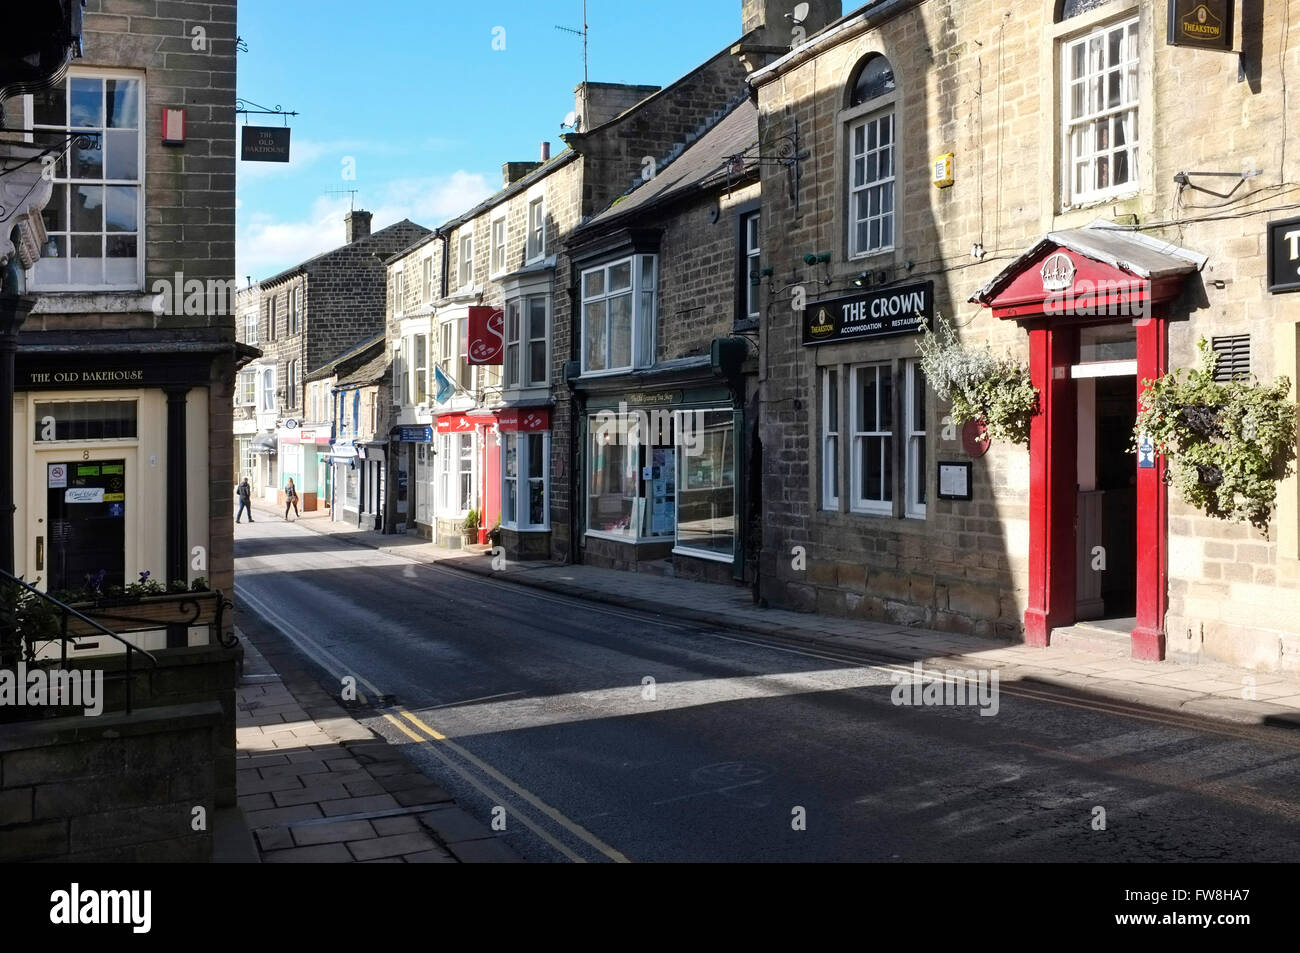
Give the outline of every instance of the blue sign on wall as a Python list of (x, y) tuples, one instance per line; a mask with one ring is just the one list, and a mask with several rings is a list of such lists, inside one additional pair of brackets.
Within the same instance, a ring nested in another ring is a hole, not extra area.
[(423, 426), (403, 426), (398, 428), (399, 433), (398, 438), (399, 442), (410, 443), (431, 443), (433, 438), (433, 429), (431, 425)]

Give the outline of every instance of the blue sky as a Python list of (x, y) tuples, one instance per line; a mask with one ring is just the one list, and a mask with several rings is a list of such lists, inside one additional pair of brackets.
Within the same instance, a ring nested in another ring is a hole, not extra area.
[[(497, 190), (503, 161), (538, 159), (541, 141), (551, 140), (553, 156), (561, 151), (560, 122), (573, 107), (573, 89), (582, 79), (582, 40), (554, 27), (582, 27), (582, 0), (486, 0), (464, 3), (447, 0), (244, 0), (239, 6), (239, 32), (250, 48), (239, 56), (238, 94), (263, 106), (293, 109), (291, 163), (238, 162), (238, 278), (262, 279), (309, 256), (341, 244), (349, 196), (328, 194), (330, 189), (357, 188), (356, 206), (374, 211), (376, 229), (406, 217), (432, 228)], [(588, 0), (589, 72), (591, 81), (667, 85), (740, 36), (741, 0)], [(248, 124), (280, 125), (279, 117), (254, 116)], [(354, 160), (355, 180), (343, 179), (347, 159)], [(493, 49), (494, 37), (504, 37), (504, 50)]]

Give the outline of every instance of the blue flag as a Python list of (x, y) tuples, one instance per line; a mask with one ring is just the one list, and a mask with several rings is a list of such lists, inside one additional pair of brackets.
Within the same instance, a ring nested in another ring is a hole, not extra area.
[(445, 403), (453, 397), (455, 393), (455, 386), (438, 365), (434, 365), (434, 374), (435, 396), (436, 402), (440, 404)]

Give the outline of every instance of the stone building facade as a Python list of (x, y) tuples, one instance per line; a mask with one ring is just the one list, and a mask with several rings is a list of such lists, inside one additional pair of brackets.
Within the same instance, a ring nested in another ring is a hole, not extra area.
[(244, 370), (238, 387), (243, 420), (257, 422), (255, 432), (245, 421), (238, 436), (238, 450), (260, 499), (282, 506), (287, 479), (294, 479), (303, 510), (315, 511), (323, 502), (321, 491), (329, 482), (330, 418), (308, 419), (305, 400), (307, 376), (382, 331), (384, 326), (384, 259), (428, 233), (427, 229), (405, 220), (371, 233), (371, 213), (355, 209), (345, 217), (344, 244), (238, 291), (239, 340), (258, 346), (263, 355)]
[[(1271, 292), (1266, 275), (1268, 223), (1289, 218), (1297, 171), (1295, 149), (1287, 153), (1285, 73), (1300, 66), (1300, 51), (1284, 27), (1300, 13), (1293, 1), (1240, 10), (1226, 52), (1170, 44), (1165, 3), (1127, 1), (1042, 3), (1006, 10), (985, 4), (878, 0), (854, 11), (752, 77), (764, 143), (786, 137), (803, 158), (792, 196), (788, 167), (764, 165), (763, 252), (776, 274), (765, 288), (761, 352), (765, 456), (763, 592), (774, 604), (1045, 643), (1098, 616), (1137, 657), (1203, 656), (1267, 670), (1300, 668), (1300, 634), (1290, 611), (1297, 585), (1297, 483), (1287, 479), (1267, 540), (1249, 527), (1201, 516), (1161, 483), (1166, 461), (1134, 453), (1129, 443), (1141, 380), (1194, 362), (1201, 337), (1259, 378), (1296, 377), (1297, 297)], [(882, 337), (815, 321), (849, 302), (869, 307), (900, 292), (923, 294), (926, 314), (941, 313), (967, 342), (1017, 356), (1030, 370), (1042, 401), (1027, 448), (997, 441), (988, 449), (964, 440), (917, 374), (915, 326)], [(1083, 281), (1122, 280), (1132, 288), (1098, 311)]]

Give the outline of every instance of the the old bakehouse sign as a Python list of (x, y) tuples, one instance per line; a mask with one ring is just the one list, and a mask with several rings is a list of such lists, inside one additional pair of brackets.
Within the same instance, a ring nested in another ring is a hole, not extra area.
[(804, 312), (802, 344), (812, 345), (917, 332), (924, 323), (928, 327), (934, 311), (933, 281), (926, 281), (810, 303)]

